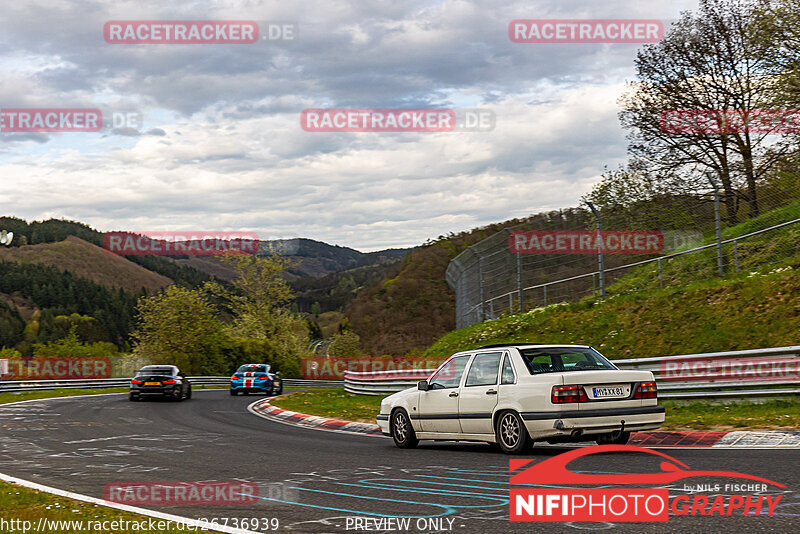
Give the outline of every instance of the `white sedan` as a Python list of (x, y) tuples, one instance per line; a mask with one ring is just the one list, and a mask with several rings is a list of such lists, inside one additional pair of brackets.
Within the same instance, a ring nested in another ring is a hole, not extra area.
[(398, 392), (383, 399), (377, 421), (383, 433), (392, 436), (397, 447), (414, 448), (420, 439), (496, 442), (505, 453), (519, 453), (528, 450), (534, 441), (561, 442), (594, 441), (601, 444), (625, 444), (631, 432), (659, 428), (665, 419), (665, 409), (657, 405), (657, 388), (651, 371), (620, 370), (593, 348), (583, 345), (503, 344), (453, 354), (428, 380), (419, 381), (418, 387)]

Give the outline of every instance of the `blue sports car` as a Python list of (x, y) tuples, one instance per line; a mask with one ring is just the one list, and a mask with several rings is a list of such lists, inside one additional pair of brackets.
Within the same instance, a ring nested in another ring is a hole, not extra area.
[(279, 372), (271, 373), (269, 364), (247, 364), (242, 366), (231, 376), (230, 395), (234, 396), (241, 393), (245, 395), (252, 393), (264, 393), (268, 395), (278, 395), (282, 393), (283, 387)]

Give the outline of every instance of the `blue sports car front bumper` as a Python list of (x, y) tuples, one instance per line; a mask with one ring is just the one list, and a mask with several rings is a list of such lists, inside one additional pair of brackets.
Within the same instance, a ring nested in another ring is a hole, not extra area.
[(230, 389), (232, 392), (265, 393), (271, 393), (273, 384), (273, 380), (255, 380), (246, 378), (242, 378), (238, 380), (231, 380)]

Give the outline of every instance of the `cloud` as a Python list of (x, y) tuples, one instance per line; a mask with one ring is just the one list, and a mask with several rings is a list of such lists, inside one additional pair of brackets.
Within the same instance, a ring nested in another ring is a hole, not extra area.
[[(43, 0), (9, 5), (0, 29), (5, 52), (0, 61), (0, 107), (98, 107), (107, 112), (141, 113), (144, 123), (91, 134), (0, 134), (0, 172), (15, 185), (6, 205), (15, 205), (15, 215), (36, 219), (55, 216), (80, 220), (102, 229), (167, 229), (252, 230), (271, 238), (303, 236), (368, 250), (420, 244), (430, 237), (540, 211), (574, 205), (598, 178), (603, 168), (624, 161), (626, 143), (615, 114), (623, 80), (632, 78), (636, 45), (535, 45), (510, 43), (506, 25), (514, 18), (675, 18), (679, 8), (694, 8), (694, 4), (650, 6), (635, 1), (515, 2), (499, 6), (490, 1), (410, 1), (268, 3), (225, 1), (198, 8), (195, 3), (77, 1), (51, 5)], [(300, 128), (299, 113), (308, 107), (475, 107), (493, 110), (497, 121), (493, 131), (454, 133), (308, 133)], [(297, 40), (246, 45), (109, 45), (102, 40), (102, 26), (108, 20), (162, 18), (288, 21), (299, 27)]]

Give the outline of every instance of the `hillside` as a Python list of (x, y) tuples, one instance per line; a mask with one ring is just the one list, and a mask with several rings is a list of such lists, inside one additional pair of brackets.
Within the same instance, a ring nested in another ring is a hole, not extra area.
[[(71, 237), (76, 237), (99, 248), (103, 245), (103, 233), (93, 229), (87, 225), (74, 221), (55, 219), (29, 222), (15, 217), (0, 217), (0, 229), (12, 231), (15, 237), (8, 250), (13, 250), (29, 246), (50, 243), (60, 243)], [(211, 279), (211, 275), (188, 266), (177, 264), (171, 257), (138, 255), (124, 257), (128, 262), (142, 266), (147, 270), (160, 275), (182, 285), (195, 286)]]
[[(210, 256), (120, 256), (107, 253), (102, 248), (103, 234), (84, 224), (72, 221), (53, 219), (29, 222), (15, 217), (0, 217), (0, 229), (14, 232), (12, 246), (0, 248), (0, 346), (15, 347), (28, 355), (33, 343), (49, 341), (63, 336), (72, 323), (77, 324), (86, 341), (112, 341), (124, 350), (132, 327), (135, 302), (143, 292), (151, 294), (173, 283), (188, 287), (196, 287), (214, 278), (229, 282), (234, 275), (231, 267)], [(396, 265), (408, 250), (393, 249), (369, 253), (312, 240), (300, 238), (262, 242), (263, 255), (276, 250), (286, 255), (293, 265), (287, 276), (298, 293), (297, 310), (308, 312), (316, 301), (323, 312), (332, 311), (341, 316), (341, 310), (351, 302), (358, 290), (379, 280)], [(336, 331), (337, 325), (329, 325), (328, 330)]]
[(266, 241), (260, 243), (260, 252), (265, 254), (275, 251), (283, 255), (293, 263), (288, 272), (290, 276), (319, 278), (332, 273), (343, 271), (360, 267), (390, 263), (401, 259), (410, 249), (390, 249), (368, 253), (361, 252), (352, 248), (329, 244), (311, 239), (301, 238), (290, 239)]
[(138, 293), (143, 288), (150, 292), (154, 292), (173, 283), (171, 279), (151, 271), (123, 257), (108, 253), (101, 248), (75, 236), (68, 236), (64, 241), (0, 249), (0, 261), (12, 261), (24, 264), (30, 263), (56, 266), (62, 270), (108, 288), (121, 289), (127, 292)]
[[(412, 351), (422, 351), (437, 339), (455, 327), (455, 298), (445, 279), (445, 271), (450, 260), (467, 247), (507, 227), (523, 223), (519, 218), (465, 232), (444, 236), (413, 251), (405, 256), (396, 272), (391, 272), (381, 281), (360, 291), (346, 312), (352, 329), (361, 339), (361, 347), (365, 353), (377, 355), (383, 354), (402, 355)], [(571, 217), (571, 210), (563, 210), (535, 216), (529, 220), (543, 220), (562, 221)]]
[(295, 303), (299, 312), (312, 312), (312, 306), (316, 303), (320, 304), (320, 312), (333, 311), (343, 311), (353, 301), (360, 291), (373, 286), (387, 276), (392, 277), (396, 275), (401, 264), (400, 260), (394, 260), (389, 262), (359, 267), (329, 274), (319, 278), (308, 277), (296, 278), (290, 282), (295, 294)]

